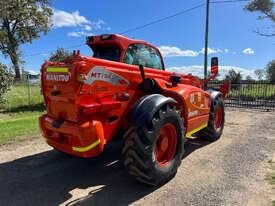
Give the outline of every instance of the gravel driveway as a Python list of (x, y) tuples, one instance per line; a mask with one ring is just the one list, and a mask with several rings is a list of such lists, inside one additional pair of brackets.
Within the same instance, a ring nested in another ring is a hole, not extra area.
[(120, 205), (176, 205), (250, 205), (261, 206), (270, 205), (271, 200), (275, 195), (268, 183), (263, 179), (268, 169), (268, 160), (274, 158), (275, 148), (275, 113), (244, 110), (232, 110), (226, 109), (226, 122), (223, 135), (219, 141), (211, 143), (197, 139), (190, 139), (186, 145), (186, 154), (175, 178), (162, 187), (157, 188), (145, 186), (137, 182), (128, 175), (119, 161), (120, 151), (114, 147), (108, 149), (99, 157), (88, 159), (84, 159), (62, 155), (54, 151), (41, 140), (19, 142), (9, 145), (0, 148), (0, 206), (33, 205), (37, 206), (48, 205), (90, 205), (109, 205), (113, 206)]

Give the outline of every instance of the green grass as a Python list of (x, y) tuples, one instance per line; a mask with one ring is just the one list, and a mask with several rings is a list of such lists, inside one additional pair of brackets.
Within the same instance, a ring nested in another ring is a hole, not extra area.
[(265, 177), (265, 180), (269, 181), (270, 184), (274, 185), (275, 183), (275, 173), (271, 172), (273, 173), (267, 173)]
[[(271, 159), (269, 160), (268, 160), (270, 171), (271, 172), (268, 172), (265, 176), (265, 180), (269, 182), (272, 186), (273, 185), (275, 185), (275, 162)], [(271, 205), (274, 206), (275, 206), (275, 202), (274, 198), (271, 202)], [(274, 186), (272, 187), (273, 191), (275, 188)]]
[(15, 141), (32, 138), (39, 135), (38, 117), (45, 112), (45, 108), (44, 104), (43, 97), (40, 92), (40, 85), (32, 85), (28, 88), (28, 84), (16, 84), (11, 87), (11, 90), (6, 93), (5, 96), (7, 99), (6, 103), (0, 105), (0, 145), (6, 144)]
[[(40, 85), (30, 85), (29, 90), (27, 84), (16, 84), (18, 85), (13, 85), (10, 90), (3, 96), (8, 100), (5, 104), (1, 104), (0, 107), (0, 109), (8, 110), (12, 110), (19, 107), (31, 106), (36, 105), (43, 104), (44, 101), (40, 91)], [(30, 90), (30, 94), (29, 96), (29, 92)]]
[(0, 132), (1, 130), (0, 137), (0, 145), (2, 145), (16, 140), (17, 139), (22, 139), (22, 137), (25, 136), (23, 139), (27, 139), (35, 134), (39, 134), (38, 117), (43, 113), (41, 112), (36, 112), (30, 113), (32, 112), (28, 112), (24, 113), (21, 113), (9, 115), (10, 114), (3, 115), (2, 113), (2, 118), (0, 121)]

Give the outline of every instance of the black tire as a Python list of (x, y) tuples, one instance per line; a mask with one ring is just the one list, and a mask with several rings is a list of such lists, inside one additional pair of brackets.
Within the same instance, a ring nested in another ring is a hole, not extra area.
[[(195, 135), (201, 138), (202, 139), (207, 140), (212, 142), (218, 140), (221, 136), (223, 131), (225, 119), (224, 105), (223, 100), (221, 97), (217, 97), (214, 101), (214, 103), (215, 104), (211, 105), (211, 110), (208, 123), (208, 126), (197, 133)], [(221, 108), (222, 116), (220, 127), (217, 129), (216, 130), (215, 124), (215, 120), (217, 112), (217, 111), (219, 107)]]
[[(144, 126), (140, 127), (133, 126), (124, 136), (126, 141), (122, 152), (124, 160), (124, 165), (128, 171), (129, 174), (133, 176), (139, 181), (146, 184), (156, 186), (161, 185), (165, 183), (174, 177), (181, 162), (182, 157), (184, 152), (184, 135), (185, 131), (183, 125), (183, 120), (180, 116), (180, 113), (176, 111), (174, 107), (170, 105), (164, 105), (154, 116), (150, 123)], [(177, 143), (176, 146), (175, 153), (171, 161), (168, 162), (166, 166), (160, 166), (156, 159), (155, 154), (155, 150), (157, 139), (159, 132), (163, 126), (168, 124), (172, 124), (176, 132)]]

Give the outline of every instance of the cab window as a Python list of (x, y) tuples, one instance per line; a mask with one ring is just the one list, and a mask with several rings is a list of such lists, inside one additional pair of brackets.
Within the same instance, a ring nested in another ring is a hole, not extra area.
[(153, 68), (156, 69), (163, 70), (163, 67), (160, 55), (159, 54), (155, 49), (147, 45), (139, 44), (133, 44), (129, 46), (125, 54), (123, 61), (124, 63), (134, 65), (142, 65), (145, 67)]
[(100, 47), (96, 49), (94, 53), (93, 57), (112, 61), (120, 62), (121, 50), (119, 47)]

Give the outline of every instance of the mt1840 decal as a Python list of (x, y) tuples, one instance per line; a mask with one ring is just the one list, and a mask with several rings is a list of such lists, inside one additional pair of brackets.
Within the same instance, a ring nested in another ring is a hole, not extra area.
[(86, 84), (91, 85), (92, 85), (94, 81), (101, 81), (108, 82), (114, 85), (124, 86), (128, 86), (129, 84), (129, 83), (126, 79), (115, 73), (105, 69), (99, 66), (95, 66), (88, 74), (87, 76), (87, 80), (85, 82)]

